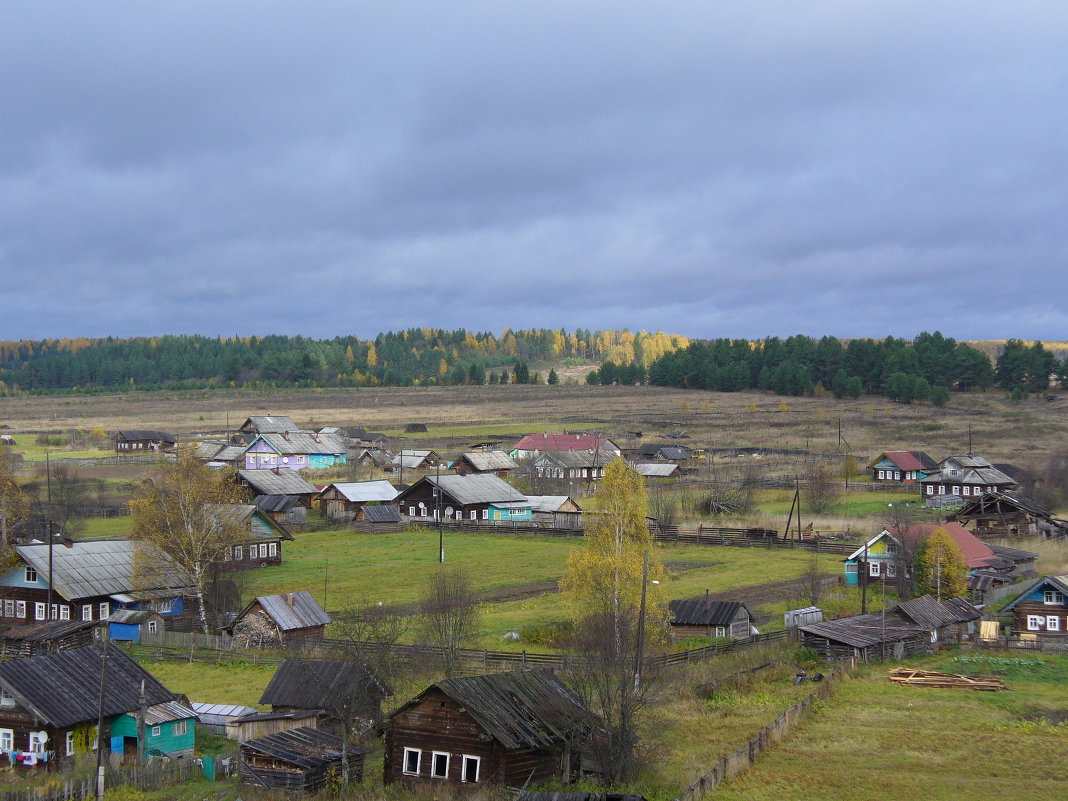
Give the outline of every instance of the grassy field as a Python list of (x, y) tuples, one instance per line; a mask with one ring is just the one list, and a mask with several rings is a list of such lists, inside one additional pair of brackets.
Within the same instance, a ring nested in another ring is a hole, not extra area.
[(196, 663), (143, 661), (142, 665), (174, 692), (187, 694), (190, 701), (229, 704), (242, 704), (256, 707), (263, 692), (275, 671), (275, 667), (236, 663), (227, 663), (216, 665)]
[(125, 537), (129, 535), (131, 530), (132, 519), (129, 515), (106, 518), (89, 518), (85, 520), (85, 528), (79, 537), (84, 539), (118, 537)]
[(862, 668), (855, 679), (843, 683), (814, 717), (759, 760), (754, 768), (716, 790), (716, 798), (726, 801), (806, 801), (816, 797), (828, 801), (882, 801), (889, 797), (935, 801), (986, 800), (1042, 801), (1068, 796), (1068, 774), (1063, 765), (1068, 748), (1068, 726), (1042, 722), (1045, 715), (1068, 712), (1064, 688), (1068, 678), (1068, 657), (1026, 657), (1041, 665), (1012, 665), (1021, 655), (980, 653), (980, 662), (959, 662), (955, 654), (910, 661), (911, 665), (975, 674), (1000, 674), (1010, 686), (1011, 692), (990, 693), (896, 686), (887, 681), (885, 665)]
[[(389, 606), (414, 604), (430, 574), (437, 569), (438, 534), (435, 530), (413, 529), (399, 534), (362, 534), (349, 531), (326, 531), (298, 535), (294, 542), (284, 544), (284, 565), (260, 569), (247, 575), (246, 597), (305, 588), (331, 611), (378, 600)], [(484, 603), (482, 648), (531, 648), (528, 644), (503, 642), (502, 635), (532, 624), (567, 620), (567, 609), (552, 585), (564, 575), (568, 554), (583, 545), (579, 538), (511, 537), (498, 535), (445, 532), (446, 563), (463, 565), (477, 590), (493, 595), (494, 603)], [(658, 545), (657, 553), (667, 565), (669, 575), (663, 586), (665, 598), (689, 597), (710, 590), (716, 597), (744, 587), (795, 578), (803, 574), (812, 559), (806, 552), (724, 547)]]

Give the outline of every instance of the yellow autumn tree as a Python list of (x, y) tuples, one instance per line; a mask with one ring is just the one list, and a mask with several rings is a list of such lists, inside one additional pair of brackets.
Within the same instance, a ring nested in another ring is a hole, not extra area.
[(369, 347), (366, 358), (368, 368), (378, 365), (377, 349), (373, 343)]
[(605, 621), (611, 630), (603, 633), (618, 647), (629, 640), (627, 628), (638, 618), (643, 586), (643, 558), (649, 554), (646, 608), (646, 638), (650, 641), (661, 639), (665, 631), (667, 611), (660, 583), (664, 574), (663, 566), (653, 549), (654, 540), (646, 522), (647, 503), (643, 477), (618, 458), (608, 463), (597, 496), (597, 510), (588, 516), (585, 529), (585, 548), (570, 554), (566, 575), (560, 583), (577, 626), (591, 620)]
[(919, 588), (920, 592), (932, 595), (938, 600), (962, 596), (967, 592), (968, 586), (967, 578), (968, 570), (963, 552), (944, 527), (939, 527), (932, 532), (922, 545), (918, 558)]

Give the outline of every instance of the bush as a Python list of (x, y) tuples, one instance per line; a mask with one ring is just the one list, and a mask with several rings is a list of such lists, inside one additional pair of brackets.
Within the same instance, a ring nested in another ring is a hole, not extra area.
[(536, 624), (524, 627), (519, 632), (521, 641), (535, 645), (549, 647), (559, 647), (565, 644), (571, 637), (573, 633), (573, 624), (569, 622), (554, 621), (552, 622)]

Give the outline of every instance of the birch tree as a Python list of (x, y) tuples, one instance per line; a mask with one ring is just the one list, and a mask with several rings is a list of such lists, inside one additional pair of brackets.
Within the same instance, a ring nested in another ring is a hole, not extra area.
[(222, 560), (226, 549), (245, 540), (248, 534), (248, 524), (237, 513), (236, 504), (244, 503), (239, 488), (228, 472), (212, 470), (200, 463), (191, 449), (180, 452), (176, 461), (159, 467), (138, 489), (130, 505), (132, 520), (132, 538), (150, 545), (170, 558), (166, 561), (147, 557), (141, 550), (135, 553), (135, 583), (144, 588), (167, 586), (168, 577), (165, 573), (177, 571), (186, 574), (197, 600), (200, 627), (205, 634), (209, 633), (205, 597), (214, 564)]
[(967, 592), (968, 585), (966, 577), (968, 570), (962, 550), (944, 528), (940, 527), (930, 534), (921, 547), (918, 559), (920, 591), (935, 596), (937, 600), (962, 596)]

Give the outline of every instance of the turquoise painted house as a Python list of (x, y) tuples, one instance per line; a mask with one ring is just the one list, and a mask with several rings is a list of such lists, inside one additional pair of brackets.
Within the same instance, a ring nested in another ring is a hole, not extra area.
[[(145, 753), (151, 756), (185, 757), (192, 756), (195, 744), (195, 730), (196, 716), (193, 710), (180, 701), (170, 701), (148, 707), (145, 716)], [(137, 755), (137, 712), (129, 712), (114, 718), (111, 724), (111, 753), (127, 756)]]
[(244, 469), (249, 470), (284, 468), (299, 470), (307, 468), (316, 469), (328, 468), (346, 463), (346, 447), (340, 438), (332, 434), (323, 434), (298, 431), (277, 433), (263, 433), (256, 437), (246, 449), (243, 455)]

